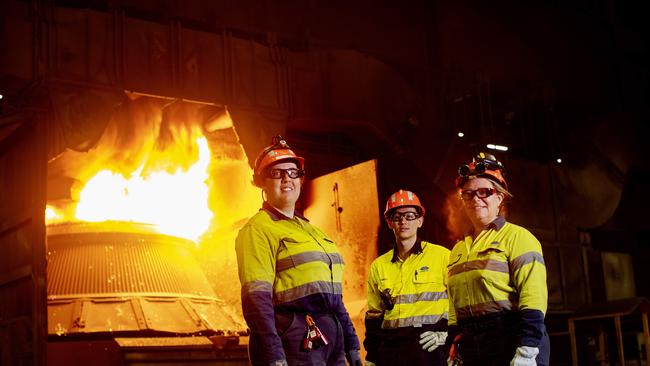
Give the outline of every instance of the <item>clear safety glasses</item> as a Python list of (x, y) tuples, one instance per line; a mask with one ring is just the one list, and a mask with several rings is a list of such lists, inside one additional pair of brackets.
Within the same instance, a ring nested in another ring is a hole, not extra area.
[(413, 221), (419, 218), (421, 216), (415, 212), (413, 212), (397, 213), (397, 212), (390, 216), (390, 221), (395, 222), (401, 222), (403, 217), (406, 221)]
[(295, 168), (281, 169), (277, 168), (273, 168), (268, 171), (267, 177), (273, 179), (282, 179), (283, 175), (285, 175), (289, 177), (290, 178), (295, 179), (304, 176), (304, 170), (299, 169)]

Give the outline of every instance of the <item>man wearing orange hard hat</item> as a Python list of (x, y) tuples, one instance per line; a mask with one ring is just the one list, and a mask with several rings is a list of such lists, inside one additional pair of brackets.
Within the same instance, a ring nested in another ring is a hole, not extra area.
[(450, 251), (443, 247), (420, 239), (416, 233), (423, 223), (425, 211), (418, 197), (412, 191), (400, 190), (391, 195), (386, 204), (384, 215), (386, 222), (394, 233), (395, 241), (393, 249), (374, 260), (371, 266), (368, 282), (368, 308), (365, 319), (366, 331), (364, 345), (367, 352), (366, 366), (377, 366), (402, 364), (413, 365), (446, 365), (446, 358), (444, 346), (447, 335), (448, 299), (446, 290), (447, 266)]

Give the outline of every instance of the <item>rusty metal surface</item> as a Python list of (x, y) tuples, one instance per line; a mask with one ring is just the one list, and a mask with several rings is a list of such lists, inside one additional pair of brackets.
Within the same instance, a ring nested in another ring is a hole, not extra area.
[(121, 12), (107, 13), (91, 10), (54, 7), (51, 15), (56, 21), (49, 23), (45, 30), (47, 36), (50, 59), (48, 72), (53, 78), (118, 88), (156, 95), (186, 98), (232, 105), (251, 106), (283, 110), (287, 109), (288, 97), (286, 59), (280, 56), (281, 52), (252, 41), (235, 38), (226, 32), (218, 34), (183, 28), (179, 22), (160, 23), (128, 17)]
[(75, 341), (67, 340), (64, 342), (48, 342), (47, 349), (48, 356), (47, 365), (52, 366), (88, 365), (99, 366), (123, 366), (124, 362), (119, 345), (114, 339), (108, 340), (87, 340)]
[(246, 338), (235, 337), (215, 336), (211, 337), (188, 337), (180, 338), (176, 337), (140, 338), (116, 338), (116, 341), (121, 348), (125, 365), (182, 365), (189, 364), (194, 365), (227, 366), (246, 366), (250, 364), (248, 357), (246, 342), (239, 341)]
[[(328, 129), (341, 126), (319, 126), (332, 117), (355, 120), (368, 120), (380, 125), (388, 121), (402, 118), (413, 105), (415, 92), (395, 69), (363, 52), (330, 48), (293, 49), (273, 35), (262, 32), (257, 35), (221, 29), (206, 30), (173, 20), (161, 22), (124, 12), (118, 5), (112, 12), (51, 5), (32, 8), (13, 0), (4, 5), (16, 15), (10, 19), (11, 29), (19, 29), (20, 43), (16, 42), (14, 32), (0, 32), (0, 39), (20, 51), (34, 50), (34, 54), (12, 53), (0, 67), (1, 80), (16, 80), (17, 86), (4, 92), (10, 94), (32, 83), (52, 88), (58, 86), (60, 91), (49, 104), (54, 110), (59, 123), (75, 124), (74, 132), (64, 136), (68, 147), (75, 148), (84, 132), (90, 135), (105, 118), (104, 107), (110, 107), (114, 95), (127, 91), (135, 94), (196, 101), (229, 107), (236, 121), (241, 140), (251, 161), (274, 134), (285, 133), (290, 117), (300, 129), (311, 129), (312, 124)], [(76, 108), (66, 107), (62, 102), (81, 107), (79, 112)], [(237, 8), (225, 7), (232, 12)]]
[(43, 115), (24, 113), (20, 127), (0, 143), (0, 227), (0, 361), (4, 365), (45, 365), (46, 313), (45, 303), (46, 293), (45, 285), (46, 277), (44, 245), (45, 237), (44, 224), (42, 218), (45, 205), (45, 172), (46, 164), (45, 151), (46, 147), (45, 136), (46, 122)]
[(178, 366), (182, 365), (239, 366), (249, 365), (246, 346), (245, 338), (235, 337), (213, 336), (215, 337), (135, 337), (131, 338), (119, 337), (112, 339), (64, 340), (48, 343), (48, 366), (91, 365), (95, 366), (156, 365)]
[(133, 296), (115, 297), (117, 298), (67, 300), (49, 301), (48, 306), (48, 334), (59, 336), (73, 336), (97, 334), (123, 334), (134, 335), (140, 332), (149, 332), (180, 334), (223, 334), (240, 335), (245, 334), (245, 329), (228, 310), (222, 302), (216, 301), (189, 299), (180, 297), (148, 298)]
[(156, 233), (149, 225), (117, 223), (99, 224), (84, 223), (52, 225), (48, 229), (48, 334), (62, 336), (100, 333), (109, 334), (148, 332), (187, 334), (244, 334), (246, 329), (239, 315), (216, 296), (193, 255), (194, 243), (188, 240)]
[(201, 297), (216, 297), (192, 255), (193, 242), (180, 238), (149, 232), (107, 231), (100, 225), (84, 224), (65, 225), (72, 226), (80, 231), (65, 233), (61, 226), (49, 227), (48, 232), (48, 298), (54, 299), (61, 295), (67, 296), (111, 293), (159, 293), (193, 295)]
[(343, 280), (343, 298), (358, 335), (362, 338), (365, 331), (364, 319), (367, 300), (366, 287), (370, 265), (377, 256), (377, 244), (380, 219), (377, 185), (377, 168), (375, 159), (319, 177), (308, 183), (309, 201), (304, 213), (308, 218), (334, 240), (342, 254), (345, 262), (345, 270)]

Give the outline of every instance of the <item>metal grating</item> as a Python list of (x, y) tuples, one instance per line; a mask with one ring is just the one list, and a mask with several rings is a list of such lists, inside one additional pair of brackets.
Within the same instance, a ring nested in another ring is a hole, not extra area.
[(180, 238), (147, 232), (140, 233), (128, 232), (102, 231), (101, 226), (97, 226), (97, 232), (90, 232), (87, 223), (82, 232), (69, 231), (48, 235), (48, 294), (50, 298), (64, 296), (92, 296), (130, 294), (153, 294), (161, 296), (178, 294), (217, 298), (192, 253), (193, 242)]

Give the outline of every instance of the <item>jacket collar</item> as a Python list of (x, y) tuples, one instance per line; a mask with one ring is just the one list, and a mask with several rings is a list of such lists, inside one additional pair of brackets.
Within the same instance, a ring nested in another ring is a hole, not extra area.
[[(495, 229), (493, 230), (498, 231), (505, 225), (506, 221), (505, 217), (499, 215), (491, 222), (487, 225), (485, 227), (486, 230)], [(477, 234), (473, 228), (472, 229), (465, 233), (464, 236), (470, 236), (475, 237)]]
[[(284, 220), (288, 220), (292, 219), (290, 218), (279, 211), (272, 206), (266, 201), (264, 201), (263, 204), (262, 208), (259, 210), (263, 210), (267, 212), (273, 221)], [(299, 211), (294, 209), (294, 216), (296, 216), (306, 221), (310, 221)]]
[[(421, 238), (420, 240), (419, 236), (411, 249), (410, 254), (418, 254), (422, 252), (423, 251)], [(393, 255), (391, 261), (393, 263), (397, 263), (400, 259), (398, 254), (397, 243), (395, 243), (393, 247)]]
[(486, 228), (489, 229), (494, 229), (495, 231), (499, 231), (505, 224), (506, 222), (505, 217), (501, 216), (497, 216), (492, 222), (488, 224)]

